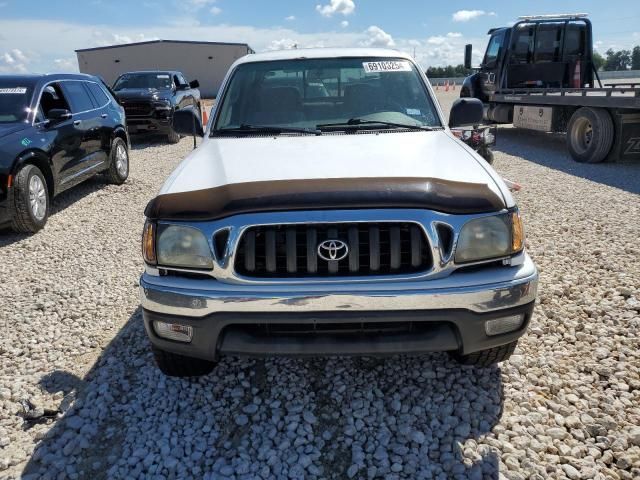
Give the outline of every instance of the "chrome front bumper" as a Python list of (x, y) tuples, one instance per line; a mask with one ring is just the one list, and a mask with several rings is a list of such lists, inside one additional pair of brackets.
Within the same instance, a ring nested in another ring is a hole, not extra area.
[(143, 309), (160, 314), (197, 318), (219, 313), (243, 313), (274, 312), (291, 313), (353, 311), (396, 311), (462, 309), (476, 313), (485, 313), (522, 306), (533, 302), (536, 297), (538, 277), (535, 266), (527, 254), (519, 266), (487, 268), (475, 272), (463, 273), (456, 272), (445, 278), (422, 281), (409, 281), (381, 283), (337, 283), (241, 285), (225, 283), (211, 279), (192, 279), (169, 276), (160, 277), (144, 273), (140, 282), (141, 302)]
[[(378, 355), (443, 351), (456, 351), (466, 354), (513, 342), (525, 332), (531, 317), (536, 296), (538, 276), (533, 262), (527, 255), (520, 266), (487, 268), (469, 273), (455, 273), (444, 278), (419, 281), (291, 284), (231, 284), (212, 279), (190, 279), (172, 276), (155, 276), (145, 272), (141, 279), (141, 298), (145, 328), (152, 343), (159, 349), (187, 356), (216, 361), (221, 355)], [(188, 344), (161, 338), (155, 331), (156, 322), (182, 325), (192, 329), (192, 339)], [(491, 336), (486, 333), (486, 325), (489, 320), (508, 318), (519, 315), (522, 319), (519, 328)], [(375, 333), (383, 324), (405, 328), (401, 333)], [(311, 334), (296, 335), (290, 331), (302, 328)], [(353, 330), (349, 335), (335, 332), (343, 327)]]

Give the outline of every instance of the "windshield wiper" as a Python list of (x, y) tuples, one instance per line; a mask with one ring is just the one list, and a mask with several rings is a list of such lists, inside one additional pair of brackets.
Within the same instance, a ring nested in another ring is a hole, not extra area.
[(240, 133), (272, 133), (276, 134), (283, 133), (299, 133), (319, 135), (323, 133), (317, 128), (296, 127), (284, 126), (267, 126), (244, 124), (242, 124), (238, 127), (231, 127), (213, 130), (211, 134)]
[(339, 127), (351, 128), (355, 129), (359, 126), (373, 125), (375, 124), (389, 127), (402, 128), (417, 130), (430, 131), (442, 128), (440, 127), (432, 127), (423, 125), (407, 124), (377, 120), (364, 120), (360, 118), (352, 118), (347, 121), (335, 123), (321, 124), (316, 125), (317, 129)]

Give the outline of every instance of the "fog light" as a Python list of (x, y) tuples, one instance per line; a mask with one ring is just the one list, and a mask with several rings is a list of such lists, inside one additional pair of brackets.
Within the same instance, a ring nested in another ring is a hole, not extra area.
[(184, 325), (167, 323), (160, 321), (154, 321), (154, 329), (158, 336), (168, 339), (183, 342), (190, 342), (193, 335), (193, 330), (191, 326), (186, 326)]
[(516, 330), (521, 327), (524, 321), (524, 314), (518, 314), (486, 321), (485, 326), (485, 331), (488, 336), (498, 335)]

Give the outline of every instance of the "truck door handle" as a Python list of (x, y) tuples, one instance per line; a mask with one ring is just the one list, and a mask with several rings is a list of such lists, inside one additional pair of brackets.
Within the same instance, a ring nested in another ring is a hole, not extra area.
[(81, 124), (81, 120), (75, 120), (74, 122), (73, 120), (73, 125), (76, 126), (80, 125)]
[(102, 115), (101, 113), (101, 118), (105, 119), (106, 118), (109, 116), (105, 113), (103, 113)]

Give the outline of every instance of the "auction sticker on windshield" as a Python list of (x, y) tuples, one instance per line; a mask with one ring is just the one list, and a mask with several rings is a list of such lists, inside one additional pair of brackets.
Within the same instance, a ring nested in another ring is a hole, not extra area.
[(27, 88), (23, 87), (13, 87), (11, 88), (0, 88), (0, 94), (24, 94), (27, 92)]
[(407, 61), (376, 61), (374, 62), (363, 62), (363, 66), (365, 73), (388, 72), (408, 72), (412, 71), (410, 63)]

